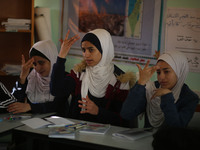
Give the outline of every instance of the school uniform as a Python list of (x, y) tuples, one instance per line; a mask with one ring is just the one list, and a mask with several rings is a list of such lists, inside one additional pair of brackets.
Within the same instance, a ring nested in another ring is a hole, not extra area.
[[(72, 95), (72, 99), (66, 116), (72, 118), (84, 120), (115, 125), (122, 126), (128, 126), (129, 122), (121, 118), (119, 114), (123, 103), (127, 95), (130, 88), (135, 82), (135, 76), (131, 73), (125, 73), (111, 62), (114, 57), (114, 48), (110, 34), (106, 30), (102, 29), (97, 29), (90, 32), (83, 37), (82, 41), (88, 41), (95, 45), (101, 53), (102, 57), (99, 63), (93, 67), (87, 66), (86, 62), (84, 61), (77, 65), (72, 69), (70, 74), (66, 76), (64, 75), (65, 69), (65, 63), (66, 59), (58, 57), (53, 69), (51, 80), (51, 91), (52, 95), (57, 96), (64, 96), (70, 94)], [(81, 109), (77, 106), (79, 105), (78, 100), (81, 100), (87, 96), (98, 106), (99, 110), (97, 115), (93, 115), (88, 113), (82, 114), (80, 113)]]
[[(129, 73), (126, 74), (116, 66), (113, 73), (113, 77), (110, 82), (106, 90), (106, 94), (103, 98), (98, 98), (94, 96), (89, 92), (88, 93), (89, 98), (99, 107), (99, 111), (98, 115), (82, 114), (80, 114), (81, 108), (78, 107), (78, 100), (81, 100), (81, 86), (82, 82), (80, 79), (81, 75), (86, 70), (82, 70), (82, 72), (74, 73), (76, 72), (72, 70), (70, 74), (66, 75), (64, 74), (65, 70), (65, 67), (64, 67), (66, 59), (63, 59), (58, 57), (57, 60), (56, 64), (54, 66), (51, 81), (51, 91), (53, 95), (66, 96), (70, 94), (72, 95), (72, 99), (68, 110), (65, 115), (65, 117), (69, 117), (71, 118), (84, 120), (97, 122), (104, 123), (109, 123), (115, 125), (120, 125), (125, 126), (129, 125), (129, 123), (123, 119), (121, 118), (119, 113), (121, 109), (121, 107), (124, 101), (127, 96), (129, 89), (130, 85), (131, 87), (133, 83), (129, 83), (134, 80), (134, 77)], [(121, 78), (120, 80), (116, 79), (118, 78), (122, 77)], [(130, 79), (129, 81), (127, 80)]]
[[(186, 127), (191, 119), (194, 113), (197, 104), (198, 104), (199, 100), (197, 95), (185, 84), (184, 84), (181, 90), (180, 96), (177, 102), (174, 105), (174, 98), (172, 93), (171, 93), (161, 96), (161, 101), (160, 106), (164, 114), (164, 121), (162, 125), (162, 126), (179, 127)], [(121, 116), (125, 119), (130, 120), (145, 112), (145, 126), (143, 127), (153, 127), (150, 123), (146, 112), (147, 100), (145, 96), (146, 90), (145, 86), (139, 85), (140, 84), (135, 84), (130, 90), (129, 94), (123, 106), (123, 108), (121, 112)], [(154, 83), (157, 88), (159, 87), (159, 83), (156, 81)]]
[(69, 98), (67, 97), (69, 96), (63, 97), (54, 97), (53, 101), (48, 101), (40, 103), (41, 102), (31, 102), (29, 98), (27, 98), (26, 90), (28, 82), (28, 80), (26, 80), (25, 84), (21, 84), (19, 83), (21, 82), (17, 81), (13, 89), (13, 94), (14, 96), (17, 100), (17, 102), (21, 102), (24, 103), (25, 101), (30, 104), (31, 108), (31, 111), (28, 112), (33, 113), (47, 113), (54, 112), (59, 114), (57, 115), (63, 114), (64, 109), (69, 105), (64, 103), (66, 103), (65, 99)]

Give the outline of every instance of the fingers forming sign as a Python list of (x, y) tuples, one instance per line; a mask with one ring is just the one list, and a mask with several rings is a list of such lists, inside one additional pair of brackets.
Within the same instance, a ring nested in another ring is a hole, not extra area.
[(66, 57), (71, 47), (76, 41), (80, 39), (79, 35), (77, 35), (77, 34), (72, 37), (68, 39), (70, 31), (69, 29), (64, 40), (62, 43), (60, 52), (59, 53), (59, 57), (63, 58), (67, 58)]
[(33, 58), (29, 59), (26, 63), (25, 60), (25, 58), (23, 54), (22, 56), (22, 66), (20, 76), (20, 80), (21, 84), (24, 84), (25, 81), (27, 76), (28, 76), (29, 72), (30, 72), (30, 68), (34, 67), (33, 66), (33, 62), (34, 62)]
[(141, 66), (138, 64), (136, 64), (138, 68), (139, 72), (139, 77), (138, 84), (145, 85), (150, 79), (155, 72), (155, 71), (160, 67), (156, 66), (149, 67), (150, 60), (149, 59), (142, 70)]
[(87, 113), (94, 115), (97, 115), (99, 110), (98, 106), (91, 100), (90, 100), (88, 96), (85, 97), (87, 98), (82, 98), (82, 100), (77, 101), (80, 103), (79, 106), (81, 108), (83, 108), (80, 113), (82, 114)]

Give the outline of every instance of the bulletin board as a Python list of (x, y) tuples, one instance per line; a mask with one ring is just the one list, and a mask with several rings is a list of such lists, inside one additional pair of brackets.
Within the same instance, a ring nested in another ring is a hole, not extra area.
[[(161, 51), (159, 46), (160, 42), (161, 23), (161, 19), (163, 0), (102, 0), (71, 0), (64, 3), (63, 38), (64, 38), (68, 29), (70, 29), (70, 36), (73, 36), (75, 34), (79, 34), (81, 38), (89, 31), (98, 28), (103, 28), (110, 32), (112, 36), (113, 41), (115, 50), (115, 61), (122, 61), (134, 63), (145, 63), (149, 59), (151, 60), (151, 64), (155, 64), (157, 58), (162, 51)], [(82, 56), (82, 52), (80, 48), (80, 40), (73, 45), (73, 50), (70, 50), (69, 54), (73, 55)]]
[(184, 53), (187, 57), (189, 65), (190, 71), (191, 72), (200, 72), (200, 8), (187, 8), (173, 7), (169, 7), (168, 6), (166, 15), (165, 32), (165, 50), (178, 50)]

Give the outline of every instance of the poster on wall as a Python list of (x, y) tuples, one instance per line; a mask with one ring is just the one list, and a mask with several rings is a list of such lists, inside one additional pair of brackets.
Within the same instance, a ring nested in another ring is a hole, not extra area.
[[(158, 49), (159, 31), (160, 26), (160, 22), (161, 0), (75, 0), (65, 3), (64, 9), (64, 13), (63, 36), (65, 36), (68, 28), (70, 31), (70, 36), (73, 36), (75, 34), (79, 34), (81, 38), (88, 32), (94, 29), (99, 28), (103, 28), (107, 30), (112, 36), (114, 46), (115, 50), (115, 60), (120, 61), (139, 63), (146, 63), (147, 59), (151, 59), (151, 64), (155, 64), (156, 60), (160, 53), (160, 49)], [(73, 49), (68, 53), (74, 55), (82, 56), (82, 52), (80, 48), (80, 40), (73, 45)]]
[(169, 8), (167, 9), (166, 22), (165, 43), (165, 49), (168, 50), (178, 50), (186, 54), (191, 72), (200, 72), (200, 16), (200, 9), (194, 8)]

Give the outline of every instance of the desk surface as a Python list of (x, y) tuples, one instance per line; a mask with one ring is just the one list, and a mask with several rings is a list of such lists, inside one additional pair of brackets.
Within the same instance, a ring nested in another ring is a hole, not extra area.
[(81, 144), (85, 147), (86, 147), (90, 148), (94, 146), (97, 149), (101, 148), (112, 149), (120, 149), (139, 150), (153, 150), (152, 145), (153, 138), (152, 136), (141, 138), (143, 139), (135, 140), (136, 141), (127, 140), (111, 136), (113, 135), (111, 134), (122, 130), (126, 130), (128, 128), (119, 127), (115, 126), (111, 126), (111, 127), (105, 135), (98, 135), (92, 134), (80, 133), (77, 131), (75, 135), (75, 139), (66, 139), (56, 138), (58, 139), (52, 138), (48, 138), (48, 133), (49, 129), (47, 128), (33, 129), (25, 125), (17, 128), (13, 131), (19, 134), (23, 134), (26, 136), (28, 136), (33, 137), (34, 135), (38, 137), (35, 138), (39, 138), (41, 137), (46, 140), (54, 140), (59, 143), (71, 143), (75, 142), (75, 144)]
[(200, 112), (195, 112), (191, 120), (188, 125), (188, 127), (193, 128), (195, 128), (200, 129), (200, 118), (199, 120), (200, 116)]
[[(3, 113), (5, 114), (0, 114), (0, 118), (3, 120), (0, 122), (0, 134), (6, 133), (7, 132), (15, 128), (23, 125), (24, 124), (20, 122), (23, 120), (26, 120), (24, 119), (14, 120), (10, 120), (4, 119), (10, 116), (10, 114), (8, 113)], [(46, 114), (41, 114), (33, 115), (29, 114), (32, 116), (41, 118), (49, 116), (54, 114), (56, 113), (48, 113)]]

